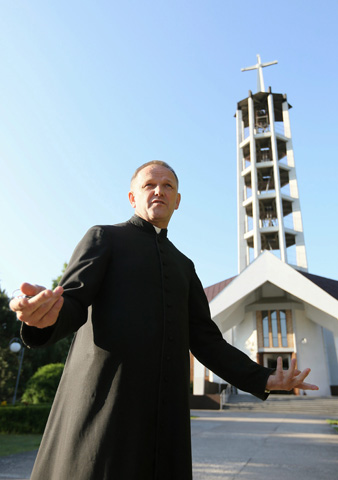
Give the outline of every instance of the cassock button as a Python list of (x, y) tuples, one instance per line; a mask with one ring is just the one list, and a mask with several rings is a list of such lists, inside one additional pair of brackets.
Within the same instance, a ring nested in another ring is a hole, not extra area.
[(171, 360), (171, 356), (169, 354), (166, 358), (167, 361), (170, 361)]
[(174, 336), (170, 335), (169, 338), (170, 341), (173, 341), (174, 340)]

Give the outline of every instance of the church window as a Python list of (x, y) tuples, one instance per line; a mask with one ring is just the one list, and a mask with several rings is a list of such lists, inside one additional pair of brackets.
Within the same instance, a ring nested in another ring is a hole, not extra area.
[(285, 311), (281, 311), (279, 312), (280, 316), (280, 323), (281, 333), (282, 347), (286, 347), (288, 346), (287, 337), (287, 328), (286, 317), (286, 313)]
[(272, 335), (272, 339), (273, 347), (278, 347), (278, 329), (277, 316), (277, 312), (275, 311), (271, 311), (270, 316), (271, 314), (271, 319)]
[(269, 322), (268, 313), (267, 311), (263, 311), (262, 314), (263, 320), (262, 318), (263, 326), (263, 333), (264, 343), (264, 347), (269, 347)]
[(293, 348), (293, 336), (291, 314), (291, 310), (267, 310), (265, 311), (257, 311), (257, 324), (258, 346), (260, 348)]

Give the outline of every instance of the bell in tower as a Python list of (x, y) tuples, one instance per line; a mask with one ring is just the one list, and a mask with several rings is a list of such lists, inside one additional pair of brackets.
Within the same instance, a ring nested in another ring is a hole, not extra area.
[(307, 263), (303, 229), (293, 151), (289, 114), (290, 106), (285, 95), (271, 92), (271, 86), (267, 93), (265, 90), (262, 69), (278, 62), (261, 63), (260, 55), (257, 55), (258, 64), (241, 70), (243, 71), (257, 69), (258, 89), (256, 95), (249, 91), (249, 96), (239, 102), (236, 114), (237, 128), (238, 221), (239, 273), (265, 250), (269, 250), (284, 262), (307, 272)]

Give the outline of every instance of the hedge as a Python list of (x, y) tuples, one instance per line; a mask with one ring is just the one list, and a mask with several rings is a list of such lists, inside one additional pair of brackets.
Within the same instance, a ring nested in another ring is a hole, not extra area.
[(0, 433), (30, 433), (34, 434), (43, 433), (47, 421), (51, 406), (50, 404), (39, 405), (17, 406), (0, 406)]
[(21, 401), (30, 404), (41, 404), (52, 403), (64, 368), (64, 364), (60, 363), (48, 364), (39, 368), (29, 380), (23, 395)]

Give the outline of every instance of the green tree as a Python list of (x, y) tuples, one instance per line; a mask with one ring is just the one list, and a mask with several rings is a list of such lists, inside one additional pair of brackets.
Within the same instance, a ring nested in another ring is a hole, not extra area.
[[(29, 380), (32, 375), (36, 372), (38, 368), (44, 365), (60, 363), (64, 364), (66, 360), (73, 336), (68, 336), (68, 337), (60, 340), (55, 344), (45, 347), (34, 349), (27, 349), (26, 357), (29, 361), (29, 365), (26, 365), (26, 360), (24, 360), (25, 370), (25, 384)], [(64, 263), (61, 273), (58, 277), (53, 280), (51, 288), (53, 289), (57, 287), (67, 267), (67, 263)]]
[(57, 278), (52, 281), (52, 289), (54, 289), (58, 286), (65, 271), (68, 265), (65, 261), (61, 274), (57, 277)]
[[(10, 341), (15, 337), (20, 337), (21, 322), (16, 319), (16, 315), (9, 309), (9, 298), (5, 291), (0, 289), (0, 402), (6, 400), (8, 403), (13, 397), (19, 365), (19, 355), (10, 351), (9, 346)], [(17, 395), (19, 400), (28, 381), (37, 370), (41, 366), (53, 363), (65, 363), (72, 340), (72, 335), (48, 347), (30, 349), (25, 347), (23, 363)], [(52, 289), (57, 286), (63, 274), (52, 281)], [(63, 267), (62, 274), (65, 270), (67, 264), (65, 263)]]
[(53, 401), (61, 377), (63, 370), (64, 364), (60, 363), (55, 364), (50, 364), (40, 367), (28, 382), (24, 393), (21, 401), (33, 404), (50, 403)]
[(19, 362), (18, 355), (10, 351), (9, 346), (10, 341), (15, 337), (19, 337), (20, 331), (20, 322), (16, 320), (16, 315), (10, 310), (9, 305), (10, 299), (5, 291), (0, 288), (0, 401), (8, 401), (13, 397), (15, 386), (16, 378), (18, 371)]

